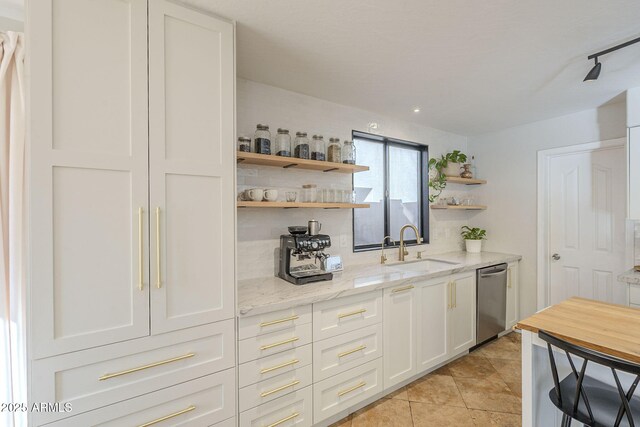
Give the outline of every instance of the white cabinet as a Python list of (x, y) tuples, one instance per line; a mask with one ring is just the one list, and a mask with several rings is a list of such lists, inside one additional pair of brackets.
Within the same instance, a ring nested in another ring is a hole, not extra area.
[(420, 373), (449, 359), (449, 319), (450, 283), (449, 276), (416, 286), (418, 303), (417, 318), (417, 368)]
[(383, 354), (384, 364), (384, 387), (387, 388), (410, 378), (416, 373), (417, 365), (416, 358), (418, 306), (417, 290), (414, 285), (407, 285), (385, 289), (383, 296), (383, 342), (384, 350)]
[(507, 292), (506, 315), (506, 328), (507, 330), (513, 327), (519, 320), (519, 266), (517, 262), (508, 264), (507, 277)]
[(98, 2), (45, 0), (32, 3), (29, 11), (31, 80), (30, 84), (31, 204), (30, 281), (32, 348), (35, 359), (71, 352), (232, 318), (234, 313), (235, 213), (234, 132), (234, 24), (165, 1), (107, 0)]
[(628, 218), (634, 220), (640, 220), (640, 126), (629, 128), (628, 141)]
[(449, 315), (450, 335), (450, 341), (449, 348), (451, 357), (466, 351), (474, 345), (476, 341), (476, 272), (472, 271), (458, 275), (452, 277), (450, 285), (451, 297), (451, 307)]

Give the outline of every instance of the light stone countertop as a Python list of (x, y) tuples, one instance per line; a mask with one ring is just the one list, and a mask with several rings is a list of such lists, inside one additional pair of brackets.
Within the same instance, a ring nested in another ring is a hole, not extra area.
[(476, 254), (462, 251), (425, 256), (425, 260), (439, 260), (456, 263), (428, 271), (404, 271), (394, 268), (402, 264), (407, 264), (412, 261), (403, 263), (371, 264), (348, 266), (342, 272), (334, 273), (333, 280), (302, 285), (295, 285), (276, 277), (268, 277), (238, 281), (238, 316), (256, 315), (337, 298), (410, 283), (419, 280), (426, 280), (485, 267), (497, 264), (518, 261), (522, 258), (520, 255), (486, 252)]
[(633, 268), (623, 273), (618, 276), (618, 281), (623, 282), (625, 282), (631, 284), (640, 284), (640, 272), (636, 272)]

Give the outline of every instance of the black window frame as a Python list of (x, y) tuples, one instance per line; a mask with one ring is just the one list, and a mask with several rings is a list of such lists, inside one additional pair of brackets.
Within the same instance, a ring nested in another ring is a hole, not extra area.
[[(389, 146), (395, 146), (405, 148), (409, 147), (417, 150), (420, 154), (419, 159), (420, 205), (419, 213), (422, 244), (429, 244), (429, 224), (428, 173), (429, 151), (428, 145), (421, 144), (414, 142), (360, 131), (352, 130), (352, 140), (363, 139), (373, 142), (384, 144), (383, 156), (384, 172), (383, 183), (384, 181), (384, 235), (380, 237), (381, 241), (386, 236), (390, 235), (390, 208), (389, 185)], [(352, 249), (354, 253), (381, 249), (383, 243), (364, 245), (357, 246), (355, 242), (355, 213), (352, 217)], [(406, 246), (413, 246), (417, 245), (417, 239), (405, 240)], [(384, 243), (384, 248), (394, 247), (387, 238)], [(355, 188), (355, 174), (352, 178), (352, 188)], [(399, 242), (395, 242), (396, 247)]]

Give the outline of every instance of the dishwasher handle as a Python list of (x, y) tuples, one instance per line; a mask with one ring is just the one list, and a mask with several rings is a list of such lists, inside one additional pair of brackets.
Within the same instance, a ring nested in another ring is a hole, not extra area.
[(506, 268), (495, 272), (489, 273), (481, 273), (479, 277), (484, 278), (496, 276), (506, 274), (507, 269)]

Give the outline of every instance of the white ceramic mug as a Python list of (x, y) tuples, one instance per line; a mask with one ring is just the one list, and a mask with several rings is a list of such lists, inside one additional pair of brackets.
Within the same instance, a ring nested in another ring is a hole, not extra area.
[(255, 201), (262, 201), (264, 196), (264, 190), (262, 189), (255, 188), (247, 190), (247, 194), (250, 200)]
[(278, 195), (278, 191), (274, 189), (265, 189), (264, 192), (264, 200), (267, 201), (272, 202), (277, 200)]

